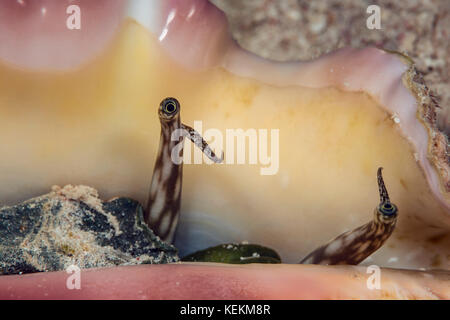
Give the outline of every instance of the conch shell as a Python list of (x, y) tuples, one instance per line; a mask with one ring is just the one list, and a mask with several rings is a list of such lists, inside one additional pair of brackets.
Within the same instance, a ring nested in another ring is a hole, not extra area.
[[(362, 49), (345, 48), (306, 62), (271, 62), (244, 51), (231, 39), (224, 14), (205, 0), (108, 1), (114, 3), (97, 15), (92, 1), (79, 1), (87, 17), (80, 30), (65, 30), (52, 41), (53, 25), (68, 18), (64, 9), (71, 1), (27, 1), (1, 3), (0, 30), (15, 18), (30, 15), (29, 23), (6, 29), (0, 36), (0, 135), (2, 139), (0, 146), (0, 202), (10, 204), (47, 192), (50, 185), (85, 184), (98, 189), (102, 197), (128, 196), (145, 204), (157, 150), (160, 125), (155, 109), (164, 97), (175, 97), (183, 104), (183, 118), (188, 123), (203, 122), (209, 127), (194, 126), (214, 148), (224, 150), (225, 164), (197, 165), (185, 163), (181, 215), (174, 243), (182, 256), (219, 243), (248, 241), (277, 249), (285, 263), (296, 263), (326, 241), (369, 220), (378, 200), (375, 171), (382, 166), (390, 197), (400, 212), (395, 230), (384, 246), (362, 263), (397, 268), (450, 268), (450, 186), (449, 139), (437, 126), (436, 105), (412, 60), (405, 55), (370, 47)], [(248, 134), (247, 139), (257, 143), (243, 163), (235, 163), (228, 140), (219, 141), (228, 131), (240, 129)], [(195, 158), (190, 144), (185, 145), (185, 160)], [(97, 28), (96, 37), (89, 38), (91, 28)], [(301, 273), (310, 267), (297, 266), (296, 272)], [(198, 265), (193, 272), (203, 272)], [(331, 273), (341, 271), (328, 267)], [(100, 19), (105, 25), (97, 26)]]

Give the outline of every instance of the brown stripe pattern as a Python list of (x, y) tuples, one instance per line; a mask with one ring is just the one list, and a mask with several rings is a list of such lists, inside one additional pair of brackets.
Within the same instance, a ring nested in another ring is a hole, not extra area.
[(368, 223), (355, 229), (340, 235), (326, 244), (320, 247), (305, 257), (300, 263), (305, 264), (337, 265), (338, 264), (356, 265), (360, 263), (374, 252), (380, 248), (393, 232), (395, 228), (397, 217), (397, 208), (390, 201), (381, 173), (382, 168), (378, 168), (378, 182), (381, 202), (374, 212), (374, 219)]
[[(160, 141), (158, 153), (154, 168), (147, 207), (144, 218), (149, 227), (162, 239), (168, 242), (172, 242), (174, 237), (179, 218), (181, 204), (182, 176), (183, 164), (181, 160), (179, 164), (173, 161), (172, 156), (173, 151), (177, 152), (177, 156), (182, 159), (183, 153), (183, 149), (176, 150), (175, 148), (184, 142), (184, 137), (195, 135), (196, 139), (202, 141), (202, 145), (201, 149), (213, 160), (216, 158), (214, 153), (200, 135), (191, 128), (182, 124), (180, 120), (180, 104), (175, 98), (166, 98), (161, 102), (158, 113), (160, 118), (161, 128)], [(182, 130), (181, 134), (177, 133), (178, 130)]]
[(186, 125), (182, 124), (183, 129), (185, 129), (188, 138), (199, 148), (204, 152), (206, 156), (214, 162), (217, 163), (221, 163), (223, 160), (223, 152), (221, 157), (220, 158), (216, 156), (204, 139), (203, 139), (199, 133), (192, 128)]

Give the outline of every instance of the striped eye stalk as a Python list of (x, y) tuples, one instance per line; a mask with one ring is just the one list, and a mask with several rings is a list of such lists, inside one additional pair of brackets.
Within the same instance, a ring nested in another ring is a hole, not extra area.
[(392, 233), (395, 227), (398, 211), (397, 207), (391, 203), (382, 176), (382, 168), (379, 168), (377, 174), (380, 198), (380, 204), (375, 208), (373, 220), (366, 224), (355, 229), (342, 234), (314, 251), (305, 257), (300, 263), (305, 264), (318, 264), (333, 265), (340, 264), (357, 265), (382, 246)]
[[(214, 162), (219, 163), (223, 161), (223, 156), (219, 159), (200, 135), (200, 134), (190, 127), (181, 123), (180, 118), (180, 105), (176, 98), (168, 98), (163, 100), (160, 104), (158, 112), (161, 126), (160, 143), (152, 178), (148, 203), (144, 218), (149, 227), (162, 239), (172, 243), (180, 213), (183, 165), (182, 161), (177, 162), (172, 158), (174, 151), (178, 151), (177, 156), (182, 159), (183, 152), (182, 147), (185, 137), (189, 138), (198, 147)], [(181, 146), (180, 150), (176, 149)]]

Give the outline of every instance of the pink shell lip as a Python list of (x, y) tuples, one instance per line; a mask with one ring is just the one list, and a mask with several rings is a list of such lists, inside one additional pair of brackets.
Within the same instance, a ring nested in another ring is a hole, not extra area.
[[(447, 272), (409, 272), (401, 273), (395, 270), (383, 269), (381, 290), (368, 290), (367, 283), (368, 274), (365, 267), (341, 266), (275, 265), (229, 265), (208, 263), (204, 264), (199, 263), (189, 264), (181, 264), (128, 266), (111, 268), (83, 270), (80, 275), (80, 290), (68, 290), (65, 284), (69, 276), (65, 271), (22, 275), (0, 276), (0, 299), (181, 299), (198, 300), (221, 299), (382, 299), (450, 299), (448, 287), (450, 279)], [(347, 283), (342, 286), (342, 280)]]
[(161, 9), (162, 17), (166, 17), (158, 28), (160, 31), (158, 38), (162, 45), (166, 47), (168, 53), (185, 67), (189, 69), (205, 69), (220, 63), (220, 59), (228, 50), (232, 42), (228, 32), (228, 25), (224, 14), (214, 6), (206, 1), (192, 1), (170, 0), (163, 2)]
[[(126, 1), (120, 0), (98, 0), (94, 1), (84, 0), (3, 0), (0, 5), (0, 59), (17, 67), (35, 70), (64, 70), (73, 69), (98, 55), (113, 38), (123, 17)], [(70, 30), (67, 26), (67, 19), (71, 15), (65, 12), (70, 5), (79, 5), (81, 13), (81, 30)]]

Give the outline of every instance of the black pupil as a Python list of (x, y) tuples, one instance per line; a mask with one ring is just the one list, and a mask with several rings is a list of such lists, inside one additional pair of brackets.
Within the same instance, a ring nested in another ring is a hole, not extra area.
[(394, 206), (389, 203), (386, 203), (381, 206), (380, 211), (384, 214), (390, 216), (395, 214), (396, 212), (396, 208)]
[(170, 113), (174, 112), (175, 110), (175, 105), (172, 103), (168, 103), (166, 106), (166, 111)]

